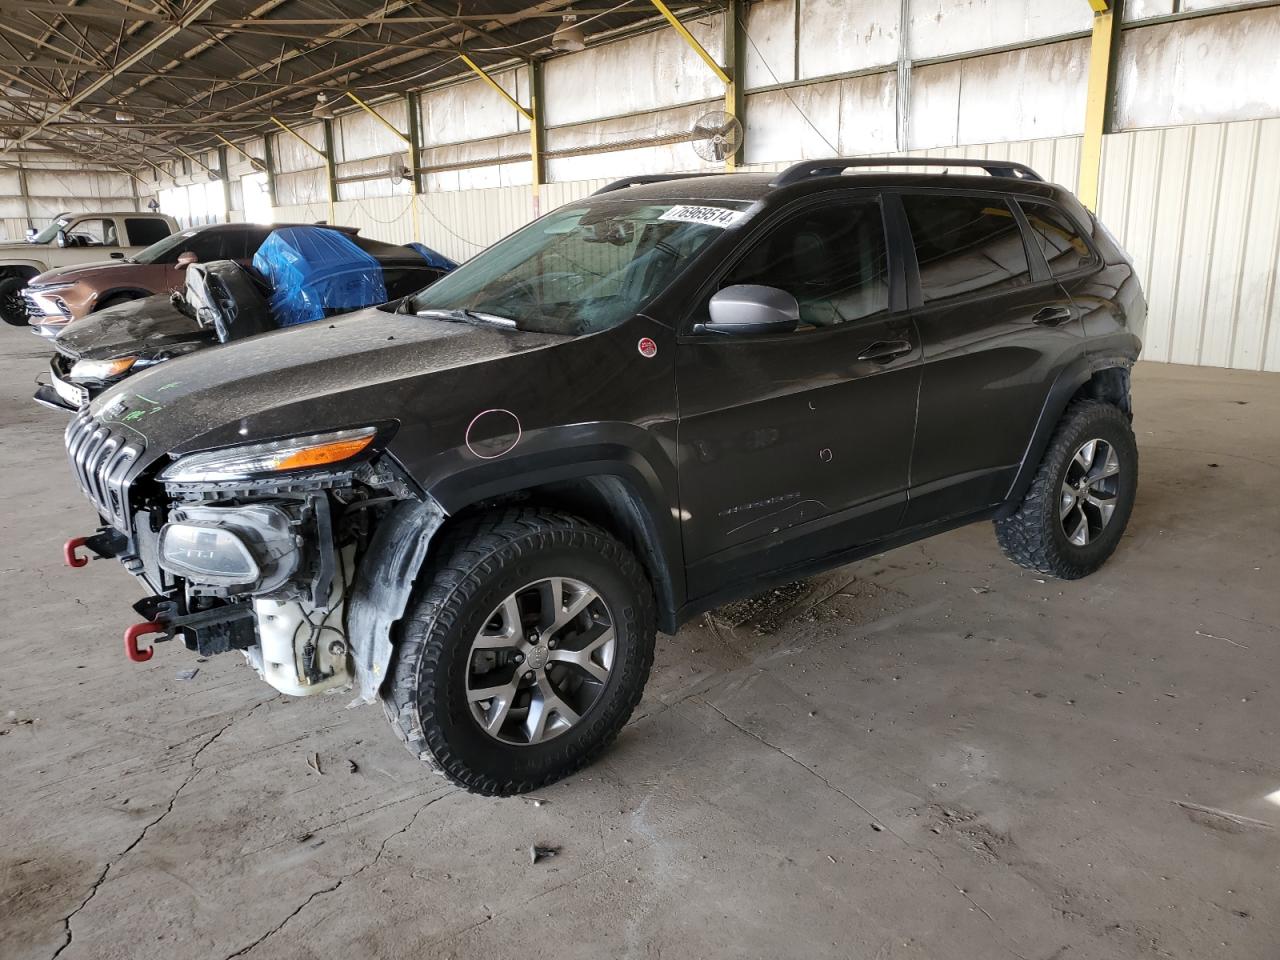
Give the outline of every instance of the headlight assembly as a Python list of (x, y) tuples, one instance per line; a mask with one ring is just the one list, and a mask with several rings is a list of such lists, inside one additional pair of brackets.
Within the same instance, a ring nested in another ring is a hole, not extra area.
[(238, 480), (341, 464), (351, 460), (368, 449), (376, 436), (375, 427), (366, 427), (247, 445), (191, 454), (176, 461), (160, 474), (160, 480), (184, 483), (211, 482)]
[(75, 362), (70, 369), (69, 376), (74, 379), (89, 379), (106, 380), (118, 376), (131, 368), (138, 360), (138, 356), (128, 356), (107, 360), (80, 360)]
[(260, 574), (259, 567), (245, 543), (232, 531), (212, 526), (182, 523), (169, 523), (163, 529), (160, 541), (160, 565), (170, 572), (202, 582), (231, 585), (255, 584)]

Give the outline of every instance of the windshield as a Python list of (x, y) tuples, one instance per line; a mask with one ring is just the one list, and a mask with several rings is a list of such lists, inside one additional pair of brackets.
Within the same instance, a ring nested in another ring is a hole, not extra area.
[(58, 218), (48, 226), (32, 237), (30, 242), (35, 243), (50, 243), (55, 239), (59, 231), (65, 228), (69, 222), (68, 218)]
[(580, 336), (607, 329), (633, 315), (669, 285), (720, 232), (745, 218), (746, 201), (703, 201), (700, 205), (605, 198), (584, 201), (554, 212), (506, 238), (413, 297), (404, 307), (405, 312), (434, 312), (509, 321), (522, 330)]
[[(193, 229), (172, 234), (145, 248), (130, 258), (130, 262), (149, 264), (162, 262), (166, 254), (187, 242), (199, 232)], [(176, 253), (172, 260), (176, 263)]]

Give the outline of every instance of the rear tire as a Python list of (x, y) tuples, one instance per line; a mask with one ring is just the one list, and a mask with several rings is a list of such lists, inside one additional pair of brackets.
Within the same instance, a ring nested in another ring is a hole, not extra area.
[(11, 277), (0, 281), (0, 316), (7, 324), (15, 326), (28, 326), (28, 313), (25, 301), (22, 296), (22, 291), (26, 285), (26, 279), (15, 277)]
[(1025, 568), (1060, 579), (1078, 579), (1095, 571), (1115, 552), (1132, 510), (1137, 488), (1138, 451), (1128, 416), (1113, 404), (1089, 399), (1071, 404), (1058, 425), (1032, 483), (1016, 512), (995, 522), (996, 539), (1007, 558)]
[(634, 556), (608, 533), (574, 517), (540, 509), (514, 509), (470, 521), (443, 535), (414, 590), (393, 657), (382, 703), (395, 733), (416, 756), (465, 790), (486, 795), (511, 795), (539, 788), (569, 775), (591, 761), (615, 738), (639, 701), (654, 657), (655, 607), (651, 585)]

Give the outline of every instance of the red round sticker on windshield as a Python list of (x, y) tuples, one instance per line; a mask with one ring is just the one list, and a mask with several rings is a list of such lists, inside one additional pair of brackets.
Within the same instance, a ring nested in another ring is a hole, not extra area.
[(655, 341), (647, 336), (639, 340), (638, 345), (638, 350), (641, 355), (646, 358), (651, 358), (657, 355), (657, 345)]

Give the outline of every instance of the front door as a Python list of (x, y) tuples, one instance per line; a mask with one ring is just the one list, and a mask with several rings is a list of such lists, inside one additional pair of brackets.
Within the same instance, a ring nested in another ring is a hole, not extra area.
[[(698, 335), (684, 337), (678, 355), (680, 511), (691, 598), (708, 595), (729, 584), (763, 576), (885, 536), (897, 527), (904, 509), (918, 385), (920, 350), (911, 320), (891, 297), (898, 266), (889, 256), (881, 203), (875, 195), (812, 204), (783, 219), (749, 245), (718, 283), (718, 288), (749, 283), (781, 288), (797, 298), (802, 323), (794, 333), (751, 336)], [(707, 320), (705, 303), (692, 320)]]

